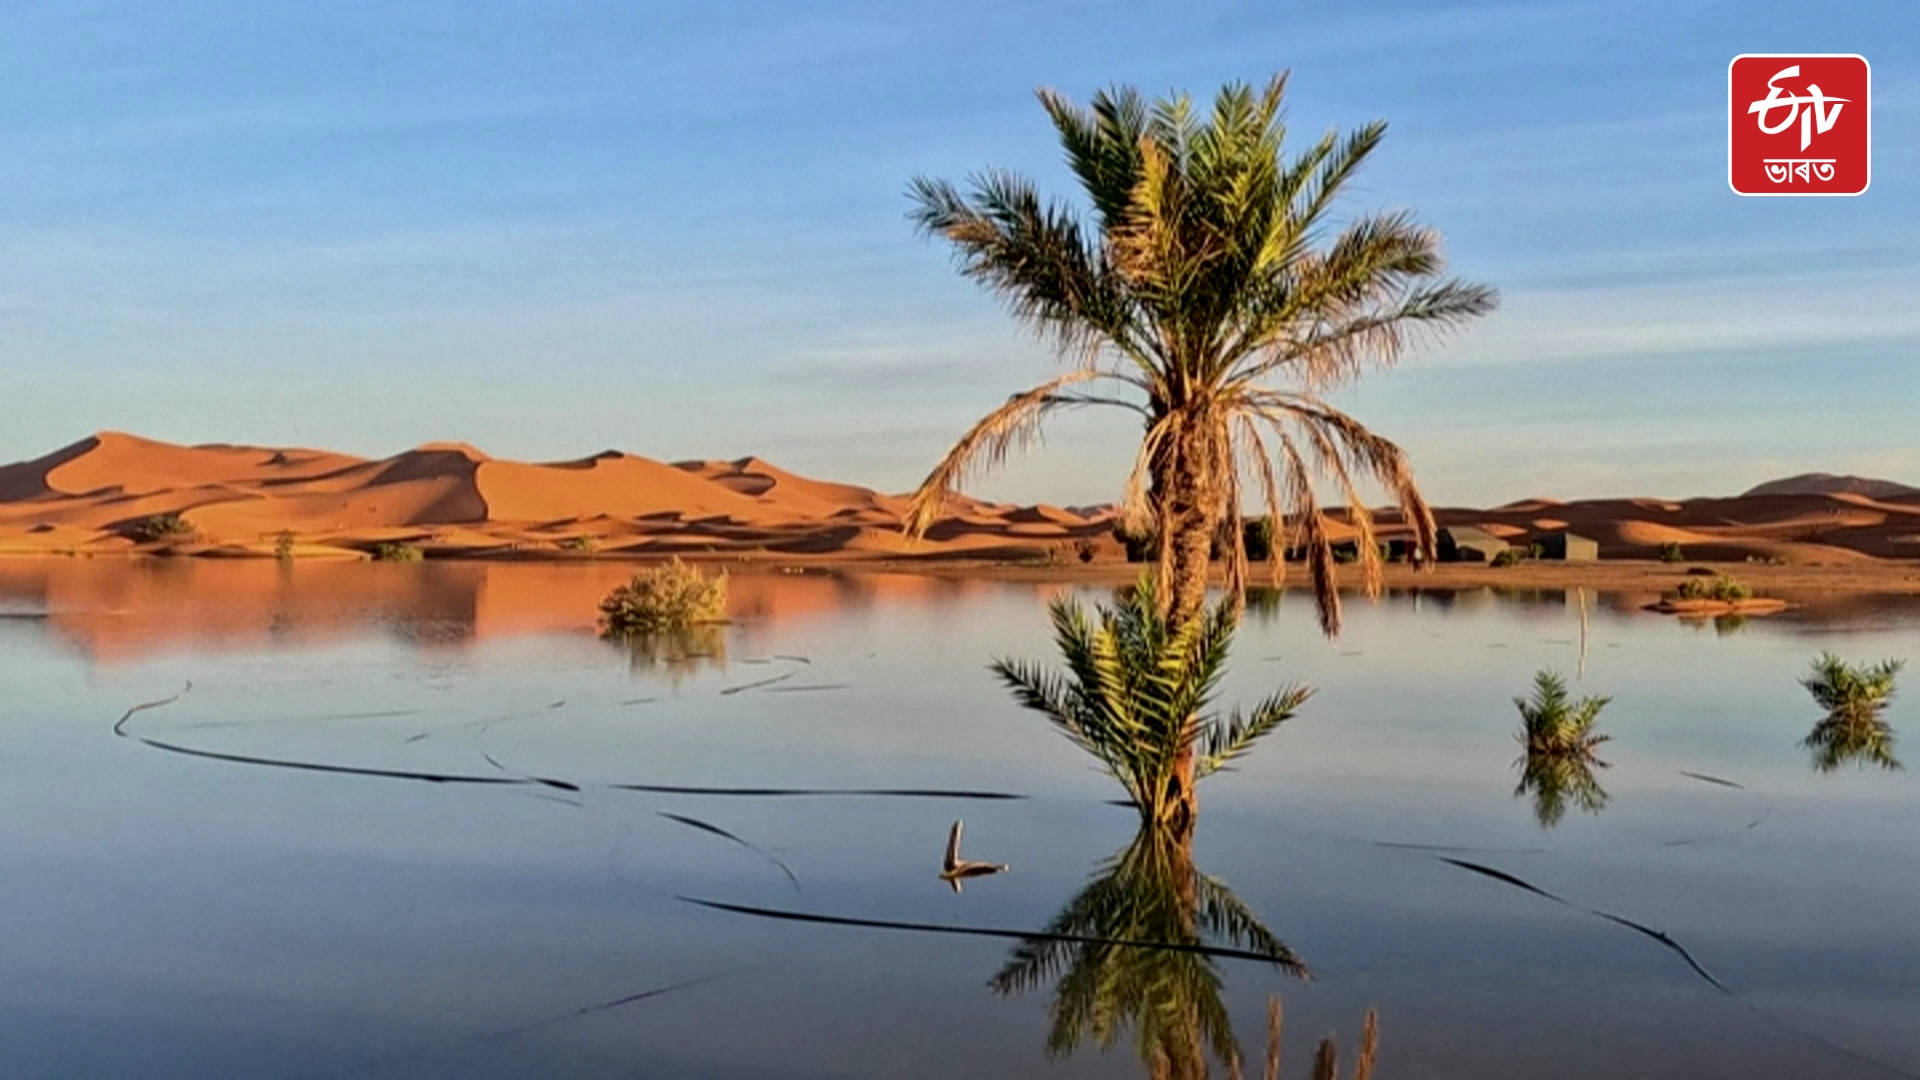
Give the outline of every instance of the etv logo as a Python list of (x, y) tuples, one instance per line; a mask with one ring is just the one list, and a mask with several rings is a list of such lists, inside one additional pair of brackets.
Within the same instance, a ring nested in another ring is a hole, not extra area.
[(1729, 184), (1737, 194), (1759, 196), (1859, 195), (1870, 184), (1870, 68), (1863, 56), (1848, 54), (1742, 54), (1729, 63)]

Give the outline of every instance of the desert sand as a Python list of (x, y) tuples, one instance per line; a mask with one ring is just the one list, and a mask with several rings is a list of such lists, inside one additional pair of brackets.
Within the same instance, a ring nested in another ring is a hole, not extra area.
[[(775, 563), (916, 564), (956, 568), (1043, 563), (1103, 576), (1125, 571), (1104, 509), (1015, 506), (956, 497), (924, 541), (912, 544), (900, 532), (905, 496), (795, 475), (759, 458), (668, 463), (612, 450), (565, 462), (534, 464), (495, 459), (464, 443), (432, 443), (379, 460), (311, 449), (219, 445), (181, 446), (105, 431), (29, 461), (0, 467), (0, 555), (158, 554), (207, 557), (367, 558), (380, 544), (410, 544), (429, 558), (548, 559), (684, 556)], [(1689, 499), (1526, 500), (1488, 509), (1440, 508), (1441, 525), (1472, 525), (1521, 545), (1562, 529), (1598, 541), (1602, 564), (1531, 564), (1510, 569), (1443, 569), (1443, 576), (1517, 583), (1541, 577), (1601, 584), (1628, 573), (1642, 586), (1673, 573), (1644, 565), (1630, 572), (1618, 560), (1654, 560), (1664, 544), (1679, 543), (1689, 561), (1739, 565), (1756, 578), (1780, 577), (1808, 587), (1869, 582), (1907, 589), (1920, 559), (1920, 493), (1892, 486), (1877, 495), (1848, 490), (1769, 493), (1766, 486), (1744, 496)], [(140, 536), (141, 525), (159, 515), (178, 515), (187, 531), (155, 540)], [(1389, 512), (1378, 529), (1383, 540), (1406, 532)], [(1336, 513), (1329, 523), (1336, 538), (1350, 533)]]
[[(1111, 542), (1104, 516), (956, 499), (926, 541), (913, 545), (900, 532), (906, 498), (797, 476), (757, 459), (669, 464), (612, 450), (565, 463), (532, 464), (496, 459), (464, 443), (433, 443), (376, 461), (316, 450), (217, 445), (186, 447), (105, 431), (31, 461), (0, 467), (0, 554), (81, 554), (144, 553), (218, 557), (364, 557), (383, 543), (408, 543), (430, 557), (753, 556), (784, 560), (954, 557), (1023, 559), (1081, 538)], [(141, 537), (142, 524), (162, 515), (178, 515), (187, 531), (159, 539)]]

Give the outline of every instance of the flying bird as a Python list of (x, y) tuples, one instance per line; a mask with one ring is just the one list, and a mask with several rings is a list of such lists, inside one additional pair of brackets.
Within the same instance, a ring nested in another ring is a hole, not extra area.
[(968, 878), (986, 876), (1010, 870), (1008, 865), (962, 859), (960, 853), (963, 825), (962, 821), (956, 819), (950, 830), (940, 878), (949, 883), (955, 893), (962, 893), (962, 881)]

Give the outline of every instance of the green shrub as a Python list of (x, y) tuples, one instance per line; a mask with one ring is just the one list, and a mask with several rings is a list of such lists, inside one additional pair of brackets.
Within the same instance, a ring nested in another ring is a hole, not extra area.
[(673, 558), (669, 563), (637, 573), (629, 582), (614, 589), (600, 604), (602, 635), (616, 637), (664, 632), (726, 621), (728, 580), (724, 571), (711, 578)]
[(1158, 555), (1158, 538), (1153, 529), (1129, 530), (1123, 520), (1116, 520), (1113, 527), (1113, 535), (1125, 548), (1126, 558), (1129, 563), (1143, 563), (1155, 560)]
[(1749, 586), (1727, 575), (1716, 575), (1710, 579), (1699, 577), (1690, 577), (1682, 581), (1678, 587), (1663, 594), (1666, 599), (1683, 601), (1708, 600), (1727, 602), (1741, 602), (1752, 598), (1753, 593)]
[(593, 537), (584, 535), (566, 538), (559, 543), (558, 547), (562, 550), (585, 553), (590, 553), (596, 550), (597, 544)]
[(295, 534), (290, 530), (282, 530), (277, 536), (274, 551), (275, 557), (283, 561), (292, 559), (295, 543)]
[(1251, 561), (1268, 562), (1273, 556), (1276, 527), (1271, 515), (1265, 515), (1243, 523), (1243, 544), (1247, 558)]
[(1524, 721), (1519, 737), (1529, 755), (1567, 755), (1592, 760), (1597, 746), (1609, 738), (1594, 731), (1599, 714), (1610, 701), (1608, 697), (1587, 697), (1576, 702), (1571, 699), (1564, 678), (1557, 673), (1542, 670), (1536, 674), (1532, 699), (1515, 697), (1514, 702)]
[(1677, 563), (1685, 561), (1684, 550), (1678, 542), (1669, 541), (1661, 544), (1659, 551), (1660, 562), (1669, 563)]
[(169, 512), (151, 515), (135, 523), (131, 529), (132, 537), (143, 542), (154, 542), (183, 540), (193, 537), (197, 531), (181, 514)]
[(1510, 547), (1497, 553), (1491, 561), (1492, 567), (1503, 568), (1517, 566), (1523, 559), (1525, 555), (1517, 548)]
[(384, 542), (376, 545), (372, 553), (373, 561), (402, 563), (422, 561), (423, 552), (416, 546), (402, 542)]
[(1359, 552), (1357, 547), (1353, 545), (1336, 546), (1333, 550), (1333, 560), (1336, 564), (1347, 565), (1354, 564), (1359, 561)]
[(1895, 689), (1897, 676), (1904, 666), (1904, 661), (1897, 659), (1885, 660), (1876, 665), (1849, 665), (1833, 653), (1824, 652), (1813, 662), (1811, 674), (1799, 681), (1809, 691), (1818, 705), (1832, 714), (1862, 716), (1877, 712), (1890, 700)]

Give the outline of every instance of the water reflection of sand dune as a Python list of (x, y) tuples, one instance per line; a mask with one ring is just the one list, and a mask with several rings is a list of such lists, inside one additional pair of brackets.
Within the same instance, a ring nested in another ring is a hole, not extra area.
[[(630, 563), (491, 563), (464, 561), (399, 564), (309, 561), (286, 565), (271, 562), (164, 559), (0, 560), (0, 609), (46, 613), (48, 631), (100, 663), (124, 662), (167, 650), (198, 647), (235, 648), (344, 640), (377, 628), (425, 645), (445, 645), (516, 634), (593, 632), (599, 599), (634, 571)], [(877, 605), (941, 605), (996, 589), (1040, 587), (911, 575), (755, 572), (730, 576), (732, 618), (748, 626), (788, 622)]]

